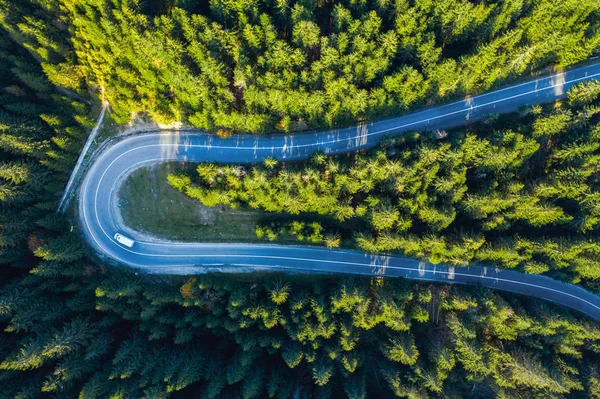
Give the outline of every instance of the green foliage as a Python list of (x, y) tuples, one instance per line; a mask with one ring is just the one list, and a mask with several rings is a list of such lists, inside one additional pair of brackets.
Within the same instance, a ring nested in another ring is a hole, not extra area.
[(86, 121), (87, 107), (55, 94), (40, 68), (27, 53), (8, 39), (4, 33), (0, 31), (0, 74), (4, 78), (0, 84), (0, 264), (15, 264), (27, 267), (30, 262), (21, 260), (31, 251), (44, 252), (46, 259), (68, 258), (73, 259), (81, 257), (81, 245), (78, 238), (73, 237), (69, 248), (61, 247), (60, 239), (56, 244), (48, 242), (50, 235), (35, 231), (39, 228), (63, 232), (64, 220), (48, 215), (47, 209), (54, 207), (57, 192), (62, 190), (84, 135), (84, 131), (75, 118)]
[[(181, 121), (225, 135), (235, 130), (259, 133), (277, 130), (289, 132), (338, 126), (379, 116), (394, 115), (433, 100), (442, 100), (486, 90), (530, 71), (550, 65), (569, 66), (592, 56), (600, 44), (597, 14), (600, 7), (595, 0), (501, 0), (485, 3), (451, 0), (432, 2), (366, 2), (342, 1), (334, 3), (311, 2), (213, 1), (209, 3), (187, 0), (57, 0), (50, 2), (30, 0), (19, 2), (3, 2), (0, 6), (0, 23), (43, 62), (43, 71), (52, 83), (83, 93), (84, 86), (98, 87), (110, 103), (116, 120), (123, 123), (143, 112), (159, 123)], [(50, 90), (45, 78), (20, 65), (18, 74), (36, 91)]]
[[(93, 264), (66, 220), (53, 211), (85, 135), (89, 109), (73, 99), (98, 86), (121, 122), (142, 111), (161, 123), (179, 119), (226, 135), (235, 131), (301, 130), (339, 125), (376, 116), (397, 114), (425, 102), (486, 89), (532, 69), (551, 64), (569, 65), (587, 57), (598, 47), (598, 4), (594, 1), (504, 1), (481, 3), (453, 0), (437, 2), (326, 2), (192, 1), (0, 0), (0, 265), (0, 397), (156, 398), (179, 397), (234, 398), (349, 397), (599, 397), (598, 363), (600, 332), (597, 325), (548, 304), (473, 288), (411, 284), (401, 280), (318, 278), (265, 275), (242, 276), (201, 275), (192, 279), (140, 276)], [(319, 153), (304, 166), (267, 162), (244, 175), (239, 167), (204, 164), (198, 168), (199, 182), (185, 175), (170, 176), (172, 186), (206, 203), (256, 207), (294, 214), (309, 211), (339, 222), (339, 232), (328, 224), (304, 219), (282, 226), (258, 226), (270, 240), (288, 234), (308, 242), (336, 247), (349, 240), (369, 250), (392, 250), (454, 264), (482, 261), (534, 272), (556, 271), (589, 281), (599, 278), (597, 233), (599, 224), (597, 86), (588, 82), (569, 93), (568, 107), (527, 117), (533, 120), (491, 132), (475, 130), (437, 142), (430, 136), (408, 135), (386, 149), (351, 159), (331, 159)], [(357, 219), (364, 233), (355, 237)]]
[(419, 357), (419, 353), (412, 336), (411, 337), (401, 336), (402, 337), (390, 339), (390, 343), (382, 348), (382, 351), (388, 359), (406, 365), (414, 365)]
[[(584, 368), (594, 364), (595, 351), (585, 343), (600, 340), (600, 331), (595, 325), (577, 320), (541, 302), (520, 302), (514, 299), (505, 300), (501, 294), (448, 286), (425, 287), (394, 280), (351, 279), (341, 282), (329, 278), (317, 287), (309, 280), (284, 278), (280, 276), (260, 277), (264, 282), (257, 284), (256, 277), (235, 279), (201, 275), (196, 278), (193, 298), (179, 296), (179, 286), (147, 278), (139, 289), (126, 293), (120, 287), (131, 277), (114, 275), (101, 283), (103, 295), (97, 298), (100, 307), (110, 314), (126, 316), (136, 327), (127, 340), (120, 342), (112, 360), (114, 381), (128, 381), (129, 393), (150, 382), (163, 393), (190, 386), (206, 389), (207, 397), (218, 397), (226, 392), (245, 397), (277, 397), (282, 394), (292, 375), (306, 375), (308, 379), (301, 382), (302, 390), (314, 397), (324, 393), (320, 389), (342, 384), (348, 397), (364, 397), (371, 384), (366, 381), (381, 369), (390, 387), (378, 387), (385, 392), (419, 392), (424, 397), (434, 397), (441, 392), (465, 396), (475, 387), (485, 390), (491, 387), (506, 393), (523, 392), (529, 395), (571, 394), (585, 397), (584, 384), (595, 384), (592, 375), (574, 374), (559, 366), (563, 364)], [(191, 329), (200, 336), (218, 335), (219, 347), (195, 343), (186, 344), (186, 352), (180, 352), (181, 347), (171, 341), (179, 330)], [(405, 318), (404, 332), (398, 333), (392, 327), (403, 314), (412, 314), (425, 303), (430, 304), (426, 312), (437, 315), (435, 322), (415, 323)], [(158, 316), (168, 332), (161, 344), (149, 342)], [(255, 317), (258, 308), (281, 319), (279, 326), (271, 325), (267, 317)], [(273, 307), (273, 290), (286, 291), (290, 298)], [(361, 343), (349, 348), (344, 342), (349, 336)], [(341, 327), (328, 332), (331, 321)], [(393, 374), (398, 367), (402, 367), (402, 374)], [(202, 367), (203, 359), (212, 359)]]

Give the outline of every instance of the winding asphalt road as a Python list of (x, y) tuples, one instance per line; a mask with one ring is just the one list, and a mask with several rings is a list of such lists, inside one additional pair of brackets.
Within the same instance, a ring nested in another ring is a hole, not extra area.
[[(154, 133), (125, 137), (98, 155), (89, 170), (80, 189), (79, 212), (84, 233), (89, 242), (100, 255), (124, 264), (154, 273), (189, 274), (216, 271), (234, 272), (264, 270), (281, 270), (310, 272), (343, 273), (397, 277), (428, 281), (473, 284), (541, 298), (576, 309), (600, 322), (600, 297), (573, 285), (561, 283), (546, 277), (481, 266), (461, 268), (432, 264), (402, 257), (370, 254), (355, 251), (296, 246), (243, 244), (186, 243), (151, 240), (123, 225), (116, 204), (119, 184), (134, 170), (148, 164), (172, 161), (239, 163), (259, 162), (268, 156), (283, 160), (304, 160), (317, 150), (333, 155), (373, 147), (382, 137), (396, 135), (406, 131), (444, 129), (478, 120), (487, 115), (515, 111), (521, 107), (553, 101), (564, 97), (569, 89), (578, 82), (600, 77), (600, 62), (560, 74), (525, 83), (446, 105), (395, 118), (338, 130), (292, 135), (255, 136), (245, 135), (221, 139), (214, 135), (199, 133)], [(138, 241), (131, 249), (116, 242), (113, 237), (116, 232), (125, 232)]]

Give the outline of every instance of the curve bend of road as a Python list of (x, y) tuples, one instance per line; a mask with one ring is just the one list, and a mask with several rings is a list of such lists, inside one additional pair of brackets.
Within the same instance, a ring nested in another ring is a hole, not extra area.
[[(101, 257), (153, 273), (188, 274), (211, 272), (238, 272), (270, 270), (321, 273), (343, 273), (404, 278), (445, 283), (478, 284), (486, 287), (540, 298), (570, 307), (600, 321), (600, 297), (577, 286), (560, 282), (547, 277), (482, 266), (458, 268), (421, 262), (414, 259), (355, 251), (296, 246), (245, 244), (185, 243), (145, 239), (124, 225), (115, 205), (119, 185), (132, 171), (145, 165), (172, 161), (236, 163), (255, 163), (269, 157), (285, 160), (303, 160), (317, 150), (332, 155), (374, 147), (382, 137), (402, 134), (407, 131), (445, 129), (478, 120), (487, 115), (513, 112), (521, 107), (544, 103), (563, 98), (571, 87), (580, 82), (600, 77), (600, 62), (555, 75), (520, 84), (453, 103), (394, 118), (337, 130), (289, 135), (253, 136), (243, 135), (222, 139), (210, 134), (177, 132), (157, 132), (125, 137), (99, 154), (89, 169), (80, 189), (79, 215), (85, 237)], [(113, 238), (116, 232), (128, 232), (137, 241), (132, 248), (121, 245)]]

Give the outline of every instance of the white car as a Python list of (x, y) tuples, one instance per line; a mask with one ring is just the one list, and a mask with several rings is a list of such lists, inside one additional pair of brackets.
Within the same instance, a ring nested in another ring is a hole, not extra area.
[(134, 245), (135, 241), (119, 233), (116, 233), (114, 236), (115, 239), (120, 243), (130, 248)]

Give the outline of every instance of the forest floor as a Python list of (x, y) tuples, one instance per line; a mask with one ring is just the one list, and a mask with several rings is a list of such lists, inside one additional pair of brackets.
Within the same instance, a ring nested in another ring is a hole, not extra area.
[[(187, 241), (238, 242), (266, 242), (256, 237), (255, 229), (257, 224), (279, 220), (288, 220), (290, 216), (268, 213), (258, 210), (239, 210), (224, 206), (207, 207), (170, 186), (166, 177), (171, 173), (179, 171), (186, 167), (179, 163), (167, 163), (140, 169), (132, 173), (124, 183), (119, 194), (119, 205), (125, 224), (134, 229), (157, 237)], [(277, 242), (298, 243), (292, 237)]]

